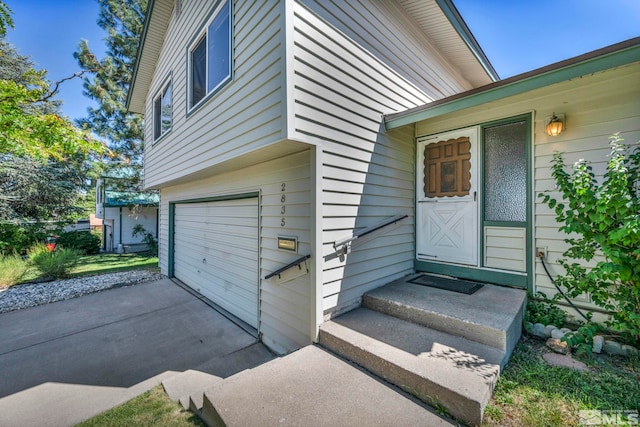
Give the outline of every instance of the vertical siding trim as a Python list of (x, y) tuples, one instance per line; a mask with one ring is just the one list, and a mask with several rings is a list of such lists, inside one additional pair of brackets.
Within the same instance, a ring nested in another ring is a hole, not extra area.
[(168, 251), (167, 256), (167, 275), (170, 279), (174, 277), (174, 250), (173, 250), (175, 242), (174, 242), (175, 202), (169, 202), (168, 223), (168, 233), (167, 240), (168, 238), (167, 251)]
[(310, 216), (311, 230), (311, 241), (312, 251), (315, 256), (312, 262), (311, 276), (310, 327), (310, 337), (313, 342), (318, 342), (319, 325), (324, 322), (323, 279), (324, 264), (323, 251), (323, 214), (322, 210), (323, 202), (322, 196), (323, 192), (323, 179), (322, 175), (323, 165), (323, 151), (322, 146), (316, 146), (311, 149), (310, 156), (310, 194), (311, 198), (310, 203), (312, 211)]
[(285, 0), (283, 3), (282, 22), (283, 33), (282, 48), (282, 57), (284, 57), (284, 71), (282, 77), (282, 88), (283, 92), (282, 115), (284, 122), (283, 130), (287, 133), (282, 137), (288, 139), (295, 134), (295, 79), (295, 54), (294, 50), (295, 16), (295, 0)]

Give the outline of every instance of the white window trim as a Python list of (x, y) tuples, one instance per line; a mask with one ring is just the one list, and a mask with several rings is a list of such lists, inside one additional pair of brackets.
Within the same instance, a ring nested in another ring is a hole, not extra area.
[[(160, 88), (157, 92), (152, 101), (152, 136), (153, 144), (160, 140), (169, 133), (170, 133), (173, 127), (173, 111), (174, 97), (172, 84), (172, 80), (170, 77)], [(162, 108), (162, 98), (166, 91), (171, 85), (171, 102), (172, 106), (171, 113), (171, 124), (168, 129), (163, 132), (162, 127), (162, 112), (160, 112), (160, 134), (156, 137), (156, 101), (160, 98), (160, 108)]]
[[(196, 110), (229, 82), (233, 79), (233, 12), (231, 0), (218, 0), (204, 24), (187, 48), (187, 112), (188, 114)], [(220, 12), (227, 4), (230, 9), (229, 14), (230, 23), (229, 46), (229, 74), (213, 88), (211, 90), (207, 90), (205, 94), (199, 101), (192, 105), (192, 53), (204, 37), (205, 43), (205, 54), (207, 55), (205, 63), (205, 88), (207, 88), (209, 83), (208, 39), (208, 30), (210, 25)]]

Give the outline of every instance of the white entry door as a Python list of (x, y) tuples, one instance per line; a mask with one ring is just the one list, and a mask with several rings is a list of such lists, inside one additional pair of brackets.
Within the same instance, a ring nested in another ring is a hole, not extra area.
[(479, 176), (478, 153), (478, 128), (474, 127), (426, 137), (418, 140), (417, 167), (417, 234), (416, 239), (418, 259), (447, 262), (478, 266), (478, 235), (479, 199), (478, 188)]

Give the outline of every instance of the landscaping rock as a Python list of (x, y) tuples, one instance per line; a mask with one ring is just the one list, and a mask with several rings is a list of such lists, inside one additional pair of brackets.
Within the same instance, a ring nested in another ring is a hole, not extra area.
[(555, 329), (551, 331), (551, 338), (560, 339), (565, 335), (565, 334), (566, 333), (559, 329)]
[(531, 322), (524, 322), (524, 328), (527, 333), (531, 334), (533, 329), (533, 323)]
[(570, 353), (570, 348), (566, 342), (563, 342), (558, 339), (554, 338), (549, 338), (546, 343), (547, 347), (554, 351), (554, 352), (562, 354), (566, 354), (565, 355)]
[(552, 325), (548, 325), (545, 327), (544, 334), (545, 332), (545, 337), (551, 337), (553, 331), (558, 329), (556, 326)]
[(0, 292), (0, 313), (26, 308), (69, 299), (96, 292), (120, 286), (127, 286), (155, 280), (159, 280), (166, 277), (159, 273), (144, 269), (80, 277), (64, 280), (59, 280), (42, 283), (30, 283), (13, 286)]
[(568, 328), (561, 328), (560, 330), (566, 334), (567, 333), (572, 332), (572, 330)]
[(536, 336), (543, 338), (545, 338), (545, 327), (543, 324), (537, 323), (533, 325), (532, 331), (531, 333)]
[(576, 360), (569, 356), (565, 355), (558, 354), (552, 353), (547, 353), (543, 355), (543, 359), (548, 363), (553, 366), (566, 367), (582, 371), (588, 370), (587, 366), (583, 363)]
[(632, 346), (628, 345), (622, 345), (621, 348), (622, 352), (625, 356), (629, 356), (636, 355), (639, 353), (639, 350), (636, 348)]
[(614, 341), (609, 340), (605, 340), (604, 342), (603, 349), (605, 352), (614, 355), (623, 355), (623, 353), (621, 344)]
[(592, 352), (597, 354), (601, 353), (604, 343), (604, 339), (601, 335), (597, 335), (593, 337), (593, 343)]

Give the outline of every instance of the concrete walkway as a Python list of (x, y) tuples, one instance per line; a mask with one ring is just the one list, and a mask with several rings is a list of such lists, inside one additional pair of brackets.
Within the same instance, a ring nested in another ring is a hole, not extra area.
[(219, 367), (221, 372), (208, 372), (223, 377), (233, 368), (210, 362), (256, 343), (254, 338), (194, 296), (169, 280), (164, 280), (106, 291), (78, 298), (0, 315), (0, 426), (69, 426), (128, 400), (177, 372), (201, 366)]

